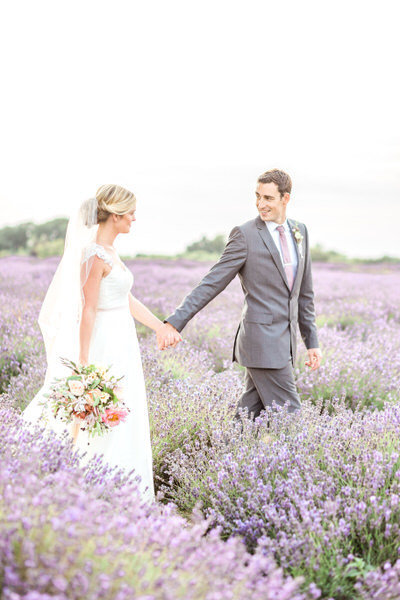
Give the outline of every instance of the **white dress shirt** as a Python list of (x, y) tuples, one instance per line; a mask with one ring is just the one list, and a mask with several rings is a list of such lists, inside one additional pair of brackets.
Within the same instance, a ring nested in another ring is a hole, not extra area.
[[(288, 245), (293, 271), (294, 279), (296, 276), (298, 261), (297, 254), (293, 237), (290, 231), (290, 227), (287, 220), (283, 223), (284, 231)], [(282, 263), (283, 265), (284, 263), (279, 236), (279, 232), (276, 228), (280, 225), (275, 222), (265, 222), (268, 229), (279, 252)]]

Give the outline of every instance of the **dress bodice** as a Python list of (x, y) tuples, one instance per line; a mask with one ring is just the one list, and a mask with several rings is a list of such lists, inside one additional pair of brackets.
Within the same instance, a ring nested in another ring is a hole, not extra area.
[(98, 301), (97, 310), (105, 310), (129, 306), (129, 302), (128, 295), (133, 284), (133, 275), (119, 259), (115, 259), (103, 246), (93, 243), (85, 249), (83, 261), (87, 261), (94, 256), (98, 256), (107, 264), (111, 266), (111, 272), (101, 280)]

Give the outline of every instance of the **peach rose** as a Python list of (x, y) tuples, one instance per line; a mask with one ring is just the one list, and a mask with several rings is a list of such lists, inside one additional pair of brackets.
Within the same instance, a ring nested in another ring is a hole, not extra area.
[(102, 398), (101, 397), (101, 393), (99, 390), (95, 389), (95, 390), (88, 391), (85, 396), (85, 398), (89, 404), (94, 405), (94, 400)]
[(85, 390), (85, 387), (82, 381), (76, 380), (69, 380), (68, 382), (69, 388), (73, 395), (78, 396), (78, 397), (83, 395)]

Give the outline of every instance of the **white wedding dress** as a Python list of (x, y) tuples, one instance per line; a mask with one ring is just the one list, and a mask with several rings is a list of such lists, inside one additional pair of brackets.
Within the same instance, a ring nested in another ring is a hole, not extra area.
[[(86, 452), (86, 456), (80, 461), (85, 464), (96, 454), (102, 454), (107, 463), (129, 471), (135, 469), (134, 476), (141, 476), (139, 487), (143, 498), (150, 501), (154, 500), (154, 493), (150, 431), (145, 386), (140, 353), (134, 320), (130, 313), (128, 295), (133, 283), (133, 275), (120, 260), (116, 260), (100, 245), (93, 243), (84, 250), (84, 260), (89, 260), (96, 255), (112, 267), (110, 273), (101, 280), (97, 311), (89, 351), (89, 362), (111, 367), (110, 372), (117, 377), (124, 376), (119, 385), (123, 390), (123, 400), (130, 410), (127, 420), (103, 436), (89, 437), (85, 431), (79, 432), (75, 448)], [(43, 407), (40, 403), (46, 390), (46, 383), (24, 411), (23, 416), (29, 421), (42, 420)], [(66, 430), (64, 424), (50, 416), (47, 420), (48, 426), (58, 432)]]

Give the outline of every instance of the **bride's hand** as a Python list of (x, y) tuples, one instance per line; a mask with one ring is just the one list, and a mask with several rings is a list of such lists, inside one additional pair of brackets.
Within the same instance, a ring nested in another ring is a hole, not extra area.
[(84, 357), (80, 356), (79, 359), (79, 364), (82, 366), (87, 366), (89, 363), (88, 359)]
[(175, 347), (182, 339), (180, 333), (169, 323), (165, 323), (156, 331), (157, 339), (158, 346), (159, 350), (164, 350), (170, 346)]

